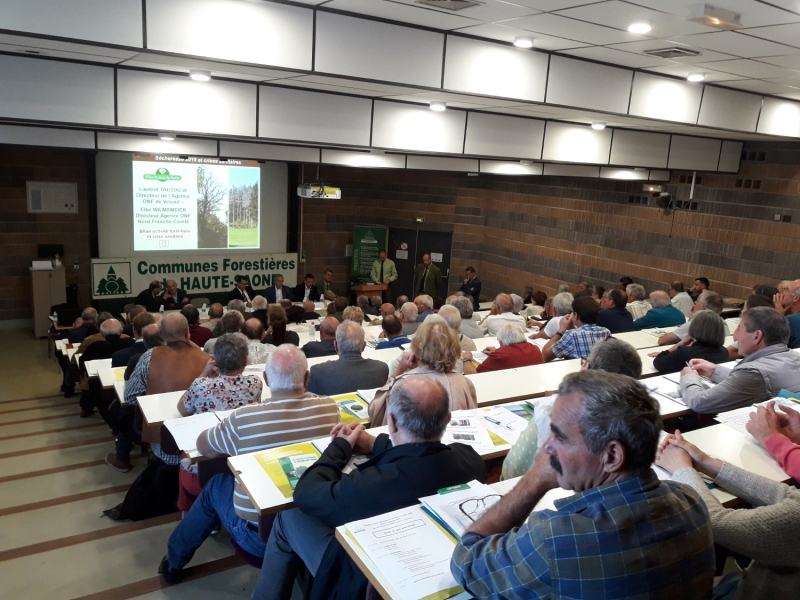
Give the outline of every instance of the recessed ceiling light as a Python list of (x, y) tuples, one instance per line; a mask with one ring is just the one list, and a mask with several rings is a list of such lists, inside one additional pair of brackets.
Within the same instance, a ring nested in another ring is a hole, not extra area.
[(437, 101), (433, 101), (431, 102), (430, 103), (430, 109), (437, 112), (441, 112), (446, 110), (447, 106), (445, 102)]
[(606, 123), (604, 122), (592, 122), (591, 127), (595, 130), (604, 130), (606, 127)]
[(176, 136), (177, 135), (173, 133), (161, 132), (163, 133), (159, 133), (159, 138), (163, 141), (174, 141)]
[(688, 75), (687, 80), (691, 82), (699, 82), (704, 81), (705, 77), (706, 76), (702, 73), (692, 73)]
[(652, 23), (649, 21), (639, 20), (641, 21), (634, 21), (629, 25), (627, 30), (632, 33), (639, 34), (646, 34), (650, 32), (652, 28)]
[(516, 36), (513, 42), (514, 46), (521, 48), (529, 48), (533, 47), (534, 43), (534, 38), (530, 36)]
[(204, 70), (198, 70), (192, 69), (189, 74), (190, 78), (195, 81), (206, 82), (211, 79), (211, 75), (210, 71)]

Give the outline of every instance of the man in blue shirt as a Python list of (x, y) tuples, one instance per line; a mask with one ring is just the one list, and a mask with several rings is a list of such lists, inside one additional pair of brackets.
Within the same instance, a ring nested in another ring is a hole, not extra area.
[(679, 326), (685, 323), (686, 319), (682, 312), (678, 309), (672, 306), (669, 296), (667, 292), (658, 290), (650, 293), (650, 303), (652, 307), (645, 315), (639, 318), (634, 321), (634, 326), (636, 330), (664, 327)]
[(382, 321), (381, 326), (385, 335), (386, 339), (377, 344), (376, 350), (388, 348), (394, 348), (412, 343), (409, 337), (403, 334), (402, 327), (403, 325), (398, 318), (393, 315), (386, 315)]
[(559, 358), (571, 359), (587, 357), (595, 344), (604, 340), (610, 336), (609, 330), (596, 324), (599, 312), (599, 306), (593, 298), (584, 296), (572, 301), (572, 313), (562, 317), (559, 323), (559, 329), (550, 339), (541, 351), (546, 362)]
[(458, 291), (463, 293), (467, 296), (471, 297), (473, 305), (473, 310), (477, 311), (479, 309), (480, 299), (479, 301), (482, 283), (476, 275), (476, 271), (473, 266), (468, 266), (465, 271), (466, 273), (463, 282)]
[[(513, 489), (469, 527), (456, 547), (451, 562), (452, 575), (475, 598), (535, 599), (556, 597), (588, 600), (657, 597), (710, 599), (715, 568), (713, 537), (707, 509), (697, 493), (687, 485), (658, 479), (652, 469), (662, 425), (657, 402), (639, 382), (627, 376), (593, 370), (569, 374), (561, 384), (551, 417), (551, 434), (531, 469)], [(555, 501), (555, 510), (534, 510), (547, 491), (558, 487), (574, 490), (575, 495)]]

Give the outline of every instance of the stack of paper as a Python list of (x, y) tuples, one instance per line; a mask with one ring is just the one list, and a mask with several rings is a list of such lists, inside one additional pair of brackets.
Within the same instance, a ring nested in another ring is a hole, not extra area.
[(316, 447), (309, 441), (255, 453), (255, 459), (286, 498), (291, 497), (298, 481), (304, 471), (319, 458), (320, 454)]
[(749, 406), (736, 409), (718, 414), (715, 419), (731, 428), (747, 435), (750, 439), (754, 439), (745, 428), (750, 419), (750, 415), (756, 412), (758, 406), (765, 406), (774, 401), (776, 410), (780, 410), (781, 406), (786, 406), (797, 411), (800, 407), (797, 401), (790, 398), (780, 396), (769, 400)]
[(200, 434), (220, 423), (220, 419), (215, 411), (196, 414), (188, 417), (165, 420), (164, 424), (172, 435), (178, 447), (183, 451), (188, 452), (196, 449), (196, 442)]
[(368, 403), (363, 400), (360, 396), (354, 393), (342, 394), (333, 397), (339, 407), (340, 418), (343, 423), (369, 423), (370, 419), (368, 413)]
[(477, 451), (490, 451), (495, 447), (486, 428), (479, 418), (472, 411), (464, 410), (452, 411), (450, 422), (441, 441), (445, 444), (459, 443), (471, 445)]
[(527, 420), (509, 410), (508, 408), (500, 406), (481, 408), (474, 411), (477, 415), (481, 417), (487, 430), (503, 439), (506, 442), (512, 445), (516, 443), (520, 435), (527, 425)]

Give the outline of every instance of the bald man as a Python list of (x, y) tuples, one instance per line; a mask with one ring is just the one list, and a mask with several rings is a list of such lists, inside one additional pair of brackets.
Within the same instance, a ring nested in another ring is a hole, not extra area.
[(304, 313), (302, 317), (302, 321), (305, 322), (312, 320), (319, 320), (320, 316), (315, 309), (315, 303), (309, 300), (303, 303)]
[(103, 321), (100, 326), (100, 333), (103, 338), (88, 345), (85, 351), (81, 356), (79, 366), (82, 374), (81, 383), (82, 392), (79, 403), (81, 408), (80, 417), (86, 418), (92, 415), (96, 406), (104, 410), (109, 403), (102, 400), (102, 385), (98, 379), (89, 379), (86, 374), (85, 362), (111, 358), (116, 351), (125, 349), (133, 345), (134, 340), (122, 333), (122, 325), (117, 319), (111, 318)]
[(322, 320), (319, 327), (320, 335), (320, 342), (312, 341), (304, 345), (301, 349), (307, 358), (313, 358), (325, 356), (334, 356), (337, 354), (335, 344), (336, 332), (340, 323), (338, 319), (332, 316), (329, 316)]
[(498, 294), (495, 299), (490, 310), (490, 314), (485, 317), (479, 324), (485, 335), (496, 336), (500, 328), (507, 323), (520, 323), (525, 325), (525, 320), (520, 316), (514, 314), (514, 303), (510, 295), (506, 294)]
[(679, 326), (685, 323), (686, 319), (683, 313), (671, 304), (671, 300), (667, 292), (659, 290), (650, 293), (650, 305), (653, 307), (643, 316), (633, 321), (635, 330)]

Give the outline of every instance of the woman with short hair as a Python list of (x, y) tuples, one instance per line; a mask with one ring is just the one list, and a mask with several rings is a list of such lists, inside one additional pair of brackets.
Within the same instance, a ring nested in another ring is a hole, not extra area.
[(683, 339), (669, 349), (657, 354), (654, 359), (653, 363), (658, 372), (662, 374), (672, 373), (681, 371), (691, 359), (704, 359), (715, 364), (723, 363), (729, 361), (728, 352), (724, 345), (727, 328), (726, 324), (720, 316), (709, 310), (703, 310), (695, 314), (690, 323), (689, 332)]

